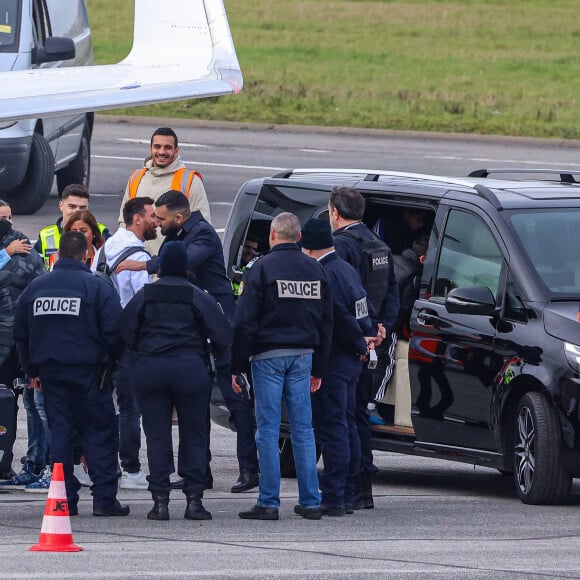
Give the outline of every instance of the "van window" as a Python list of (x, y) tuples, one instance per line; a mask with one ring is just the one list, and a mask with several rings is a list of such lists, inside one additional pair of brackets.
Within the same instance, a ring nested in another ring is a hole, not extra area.
[(83, 15), (82, 4), (75, 0), (71, 0), (64, 2), (61, 0), (46, 0), (46, 2), (50, 16), (51, 27), (53, 36), (62, 37), (75, 38), (84, 32), (87, 25), (82, 16)]
[(45, 45), (46, 38), (52, 36), (47, 8), (44, 0), (35, 0), (33, 3), (34, 36), (36, 45), (43, 48)]
[(445, 297), (451, 289), (460, 287), (487, 286), (495, 296), (498, 288), (503, 259), (501, 252), (491, 232), (484, 222), (474, 215), (460, 210), (450, 210), (443, 238), (436, 279), (434, 296)]
[(516, 233), (521, 243), (521, 248), (527, 255), (531, 264), (553, 295), (568, 295), (576, 297), (580, 292), (580, 209), (572, 207), (563, 209), (516, 210), (511, 213), (510, 218)]
[(0, 0), (0, 52), (16, 52), (18, 49), (18, 36), (20, 17), (20, 0)]

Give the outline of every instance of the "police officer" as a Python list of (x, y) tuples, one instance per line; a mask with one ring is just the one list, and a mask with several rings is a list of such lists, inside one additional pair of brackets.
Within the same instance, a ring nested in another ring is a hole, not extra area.
[[(369, 301), (369, 312), (372, 322), (378, 329), (376, 345), (379, 349), (377, 353), (382, 367), (386, 366), (389, 356), (388, 351), (389, 345), (387, 341), (381, 345), (382, 340), (391, 335), (399, 310), (399, 292), (395, 277), (391, 252), (387, 245), (362, 222), (365, 209), (365, 200), (358, 191), (346, 187), (334, 187), (331, 193), (328, 207), (330, 222), (334, 235), (334, 245), (338, 254), (355, 268), (359, 273)], [(357, 423), (361, 445), (361, 469), (359, 479), (359, 493), (354, 507), (370, 509), (374, 508), (371, 477), (376, 469), (373, 464), (370, 429), (366, 405), (374, 399), (373, 384), (373, 377), (366, 367), (362, 372), (357, 389)]]
[[(219, 302), (230, 325), (233, 324), (235, 303), (231, 284), (226, 274), (221, 242), (215, 229), (204, 219), (199, 211), (191, 212), (188, 199), (183, 193), (171, 190), (161, 195), (155, 203), (156, 213), (162, 233), (168, 241), (183, 241), (187, 248), (188, 268), (196, 286), (206, 291)], [(245, 391), (238, 395), (232, 392), (229, 368), (230, 352), (225, 352), (217, 361), (218, 371), (217, 380), (236, 429), (237, 439), (237, 454), (240, 472), (238, 480), (231, 489), (232, 493), (246, 491), (256, 487), (259, 480), (258, 473), (259, 469), (254, 435), (255, 429), (250, 400)], [(146, 263), (128, 260), (120, 265), (119, 271), (125, 269), (146, 269), (151, 274), (158, 273), (160, 266), (160, 257), (155, 257)]]
[(135, 353), (134, 377), (147, 445), (149, 468), (149, 487), (155, 504), (146, 517), (151, 520), (169, 520), (168, 506), (170, 489), (170, 475), (173, 471), (172, 438), (172, 413), (174, 406), (177, 412), (179, 433), (178, 473), (184, 478), (183, 492), (188, 500), (184, 518), (194, 520), (208, 520), (213, 516), (202, 506), (203, 492), (206, 486), (209, 440), (209, 425), (207, 421), (212, 384), (206, 359), (207, 339), (211, 340), (218, 353), (230, 343), (226, 320), (219, 306), (213, 298), (187, 281), (187, 250), (183, 242), (165, 242), (161, 251), (159, 280), (152, 284), (146, 284), (124, 308), (122, 329), (123, 337), (129, 349)]
[(249, 370), (251, 360), (257, 427), (256, 440), (259, 450), (260, 472), (259, 495), (257, 504), (249, 510), (238, 513), (242, 519), (277, 520), (280, 501), (280, 467), (278, 446), (282, 399), (284, 400), (289, 419), (299, 490), (300, 503), (293, 510), (306, 519), (320, 519), (321, 515), (317, 473), (315, 444), (312, 426), (310, 392), (319, 389), (329, 352), (332, 329), (332, 306), (329, 287), (323, 270), (319, 264), (302, 254), (297, 243), (300, 238), (300, 223), (293, 213), (281, 213), (272, 220), (270, 232), (270, 253), (248, 264), (243, 277), (236, 314), (232, 360), (232, 389), (240, 392), (237, 375)]
[(301, 242), (302, 252), (319, 261), (323, 267), (333, 291), (333, 324), (332, 345), (328, 367), (322, 379), (321, 389), (312, 394), (313, 423), (317, 439), (322, 451), (324, 469), (319, 478), (322, 501), (321, 507), (323, 515), (341, 516), (346, 512), (353, 513), (356, 480), (360, 469), (360, 441), (356, 424), (356, 387), (362, 368), (361, 357), (366, 356), (369, 343), (375, 340), (372, 324), (369, 317), (366, 294), (356, 270), (339, 256), (334, 249), (330, 225), (327, 220), (313, 218), (303, 225)]
[(116, 499), (117, 479), (118, 430), (110, 385), (101, 385), (100, 370), (107, 359), (114, 358), (120, 349), (119, 326), (121, 307), (115, 290), (104, 281), (93, 275), (84, 263), (87, 247), (86, 237), (81, 232), (66, 232), (60, 239), (59, 259), (52, 272), (34, 280), (25, 290), (18, 301), (14, 330), (14, 336), (23, 368), (36, 388), (42, 385), (48, 422), (51, 434), (51, 453), (53, 461), (63, 463), (70, 515), (77, 515), (78, 492), (80, 485), (73, 475), (73, 434), (78, 430), (88, 462), (89, 474), (92, 480), (93, 516), (126, 516), (130, 507), (121, 505)]

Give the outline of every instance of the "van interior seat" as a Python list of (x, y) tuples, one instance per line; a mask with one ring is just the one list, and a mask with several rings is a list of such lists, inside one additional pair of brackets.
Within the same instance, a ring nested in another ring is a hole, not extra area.
[(409, 345), (408, 341), (402, 339), (398, 339), (395, 354), (395, 366), (393, 375), (381, 403), (395, 406), (394, 417), (394, 424), (400, 426), (413, 427), (411, 419), (411, 392), (408, 361)]

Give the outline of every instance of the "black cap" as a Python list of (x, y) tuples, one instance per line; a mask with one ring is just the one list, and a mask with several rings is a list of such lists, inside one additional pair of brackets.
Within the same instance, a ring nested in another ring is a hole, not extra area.
[(321, 218), (312, 218), (303, 225), (300, 244), (303, 248), (311, 250), (317, 250), (329, 248), (333, 246), (333, 239), (329, 221)]
[(160, 269), (159, 276), (173, 276), (186, 277), (188, 263), (187, 262), (187, 250), (185, 244), (180, 241), (172, 241), (164, 243), (160, 255)]

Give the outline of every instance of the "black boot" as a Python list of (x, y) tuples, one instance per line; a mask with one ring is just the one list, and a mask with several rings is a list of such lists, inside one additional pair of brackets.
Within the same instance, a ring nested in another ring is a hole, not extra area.
[(374, 501), (372, 493), (372, 483), (370, 474), (365, 474), (360, 476), (357, 485), (357, 491), (355, 497), (354, 508), (355, 510), (366, 509), (374, 509)]
[(212, 520), (212, 514), (205, 509), (202, 504), (202, 494), (196, 494), (194, 495), (187, 495), (187, 507), (185, 511), (184, 518), (192, 520)]
[(170, 519), (168, 510), (169, 496), (169, 492), (155, 492), (151, 491), (152, 497), (154, 505), (150, 512), (147, 515), (147, 519), (150, 520), (165, 521)]

